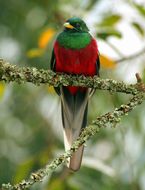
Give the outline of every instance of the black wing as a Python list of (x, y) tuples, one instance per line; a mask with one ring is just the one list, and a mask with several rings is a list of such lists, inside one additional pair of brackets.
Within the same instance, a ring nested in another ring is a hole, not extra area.
[(101, 54), (98, 54), (98, 57), (96, 61), (96, 73), (99, 77), (100, 64), (100, 60), (99, 55)]
[[(53, 49), (50, 62), (50, 69), (55, 72), (56, 70), (55, 69), (56, 61), (55, 56), (54, 49)], [(58, 87), (54, 87), (55, 90), (58, 95), (60, 95), (60, 88)]]
[(54, 71), (55, 71), (55, 62), (56, 64), (55, 58), (54, 49), (53, 49), (50, 62), (50, 69)]
[[(99, 55), (98, 53), (98, 57), (96, 61), (96, 74), (99, 78), (100, 74), (99, 76), (100, 65), (100, 62)], [(90, 98), (93, 94), (94, 96), (94, 94), (96, 90), (96, 88), (95, 90), (94, 88), (90, 90), (89, 96)]]

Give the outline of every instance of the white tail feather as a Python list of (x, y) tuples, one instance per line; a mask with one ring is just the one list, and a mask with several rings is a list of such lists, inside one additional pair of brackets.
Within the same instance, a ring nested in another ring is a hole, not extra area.
[[(75, 152), (74, 152), (71, 158), (68, 158), (67, 163), (67, 167), (72, 170), (75, 171), (79, 170), (81, 165), (83, 153), (84, 147), (83, 145)], [(68, 150), (70, 150), (71, 146), (68, 141), (64, 130), (64, 143), (66, 152)]]

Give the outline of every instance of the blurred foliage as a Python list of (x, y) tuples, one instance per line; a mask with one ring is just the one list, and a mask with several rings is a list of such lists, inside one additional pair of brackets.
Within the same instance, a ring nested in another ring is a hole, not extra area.
[(55, 33), (54, 29), (50, 28), (49, 28), (42, 33), (41, 34), (39, 38), (38, 45), (40, 48), (45, 48), (50, 41), (53, 36)]
[(115, 68), (116, 64), (116, 62), (112, 59), (107, 56), (106, 56), (102, 54), (100, 54), (100, 62), (102, 67), (107, 68)]
[(103, 39), (103, 40), (107, 40), (107, 38), (112, 36), (115, 37), (120, 38), (122, 37), (121, 32), (118, 31), (115, 26), (116, 26), (117, 23), (121, 20), (121, 16), (117, 14), (109, 14), (111, 13), (108, 14), (103, 16), (103, 17), (100, 23), (96, 23), (98, 24), (96, 26), (98, 30), (97, 35), (97, 37)]
[[(94, 36), (97, 36), (99, 48), (104, 42), (108, 46), (112, 39), (116, 48), (110, 47), (116, 54), (117, 58), (122, 58), (118, 52), (124, 48), (117, 43), (122, 43), (124, 36), (121, 25), (123, 21), (130, 27), (132, 31), (136, 31), (136, 37), (140, 38), (143, 43), (145, 30), (144, 24), (145, 14), (145, 8), (144, 4), (139, 4), (134, 1), (117, 1), (118, 4), (114, 5), (115, 1), (95, 0), (88, 0), (84, 1), (72, 0), (55, 0), (37, 0), (21, 1), (14, 0), (4, 1), (0, 0), (0, 5), (1, 9), (0, 14), (0, 57), (5, 59), (20, 66), (27, 66), (48, 69), (49, 65), (53, 44), (57, 34), (62, 30), (62, 25), (65, 20), (72, 16), (80, 16), (90, 23), (90, 30), (94, 31)], [(60, 102), (52, 87), (48, 87), (43, 85), (39, 87), (29, 84), (20, 85), (16, 84), (8, 84), (0, 83), (0, 106), (1, 110), (0, 117), (0, 184), (9, 182), (16, 183), (23, 179), (28, 177), (30, 173), (44, 166), (49, 161), (56, 157), (60, 152), (64, 151), (60, 115)], [(145, 121), (144, 112), (145, 102), (141, 106), (127, 116), (123, 118), (117, 129), (109, 128), (102, 130), (93, 138), (89, 141), (85, 150), (85, 157), (90, 157), (95, 161), (100, 160), (103, 167), (108, 166), (115, 174), (114, 176), (108, 175), (98, 166), (91, 167), (85, 164), (81, 167), (80, 171), (74, 174), (67, 173), (65, 168), (61, 167), (55, 172), (47, 177), (42, 184), (37, 184), (30, 189), (55, 190), (86, 190), (90, 189), (111, 190), (117, 189), (124, 190), (145, 190), (145, 129)], [(113, 56), (108, 56), (108, 49), (105, 48), (100, 51), (101, 69), (101, 78), (113, 78), (119, 80), (125, 80), (125, 76), (129, 78), (134, 75), (133, 70), (134, 66), (141, 73), (145, 83), (145, 57), (142, 55), (140, 59), (117, 63)], [(91, 98), (89, 109), (89, 122), (97, 116), (107, 112), (127, 101), (129, 97), (120, 93), (114, 94), (107, 92), (97, 90), (95, 95)], [(123, 13), (116, 10), (117, 5), (125, 7), (134, 13), (128, 21)], [(126, 33), (131, 31), (125, 30)], [(128, 45), (128, 41), (124, 42)]]
[(141, 36), (144, 36), (145, 32), (143, 29), (143, 28), (140, 24), (136, 22), (132, 22), (132, 26), (138, 31)]
[(117, 14), (110, 14), (112, 15), (108, 14), (110, 15), (105, 15), (101, 21), (101, 22), (97, 24), (97, 26), (104, 27), (110, 27), (114, 26), (121, 20), (121, 16)]
[(134, 6), (142, 16), (145, 16), (145, 5), (143, 4), (141, 4), (133, 3)]
[(107, 38), (113, 36), (114, 37), (121, 38), (122, 36), (120, 32), (114, 29), (104, 28), (106, 29), (104, 29), (100, 32), (97, 33), (97, 37), (103, 39), (103, 40), (107, 40)]
[(89, 10), (93, 8), (94, 5), (95, 7), (95, 4), (100, 0), (91, 0), (89, 1), (88, 2), (88, 3), (86, 7), (86, 10)]
[(4, 94), (6, 85), (2, 82), (0, 82), (0, 98), (2, 98)]

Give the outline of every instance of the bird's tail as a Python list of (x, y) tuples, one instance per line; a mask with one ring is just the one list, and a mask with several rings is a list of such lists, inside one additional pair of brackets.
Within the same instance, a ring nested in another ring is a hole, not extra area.
[[(84, 148), (84, 145), (82, 145), (77, 151), (73, 153), (72, 157), (67, 160), (67, 167), (73, 171), (75, 171), (79, 170), (81, 165)], [(74, 143), (72, 142), (71, 144), (70, 142), (66, 136), (65, 130), (64, 132), (64, 141), (65, 149), (66, 151), (70, 149), (72, 144)]]
[[(88, 90), (84, 91), (79, 91), (74, 95), (72, 95), (66, 87), (63, 87), (62, 89), (61, 96), (61, 100), (62, 116), (62, 120), (64, 131), (64, 138), (65, 150), (69, 150), (71, 147), (73, 143), (79, 136), (82, 128), (86, 127), (87, 121), (88, 100)], [(72, 157), (69, 159), (68, 160), (68, 165), (67, 163), (68, 168), (74, 171), (80, 170), (79, 169), (81, 165), (84, 146), (85, 145), (82, 145), (77, 151), (73, 153)]]

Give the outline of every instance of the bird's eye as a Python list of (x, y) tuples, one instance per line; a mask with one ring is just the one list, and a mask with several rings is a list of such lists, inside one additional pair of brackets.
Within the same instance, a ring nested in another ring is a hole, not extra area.
[(78, 23), (76, 23), (76, 27), (78, 27), (79, 29), (80, 25), (79, 23)]

